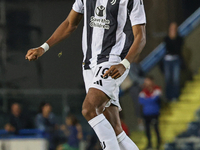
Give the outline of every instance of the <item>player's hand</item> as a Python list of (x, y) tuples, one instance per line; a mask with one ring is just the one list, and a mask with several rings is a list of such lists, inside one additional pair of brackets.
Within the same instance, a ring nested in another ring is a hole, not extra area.
[(39, 47), (37, 48), (36, 48), (28, 50), (27, 55), (26, 53), (25, 59), (30, 60), (28, 61), (32, 61), (36, 60), (43, 55), (45, 51), (44, 50), (43, 48)]
[(119, 64), (117, 65), (115, 65), (111, 66), (109, 70), (107, 71), (106, 72), (103, 76), (103, 77), (110, 76), (114, 79), (116, 79), (122, 76), (123, 74), (126, 70), (127, 69), (123, 66), (125, 65)]

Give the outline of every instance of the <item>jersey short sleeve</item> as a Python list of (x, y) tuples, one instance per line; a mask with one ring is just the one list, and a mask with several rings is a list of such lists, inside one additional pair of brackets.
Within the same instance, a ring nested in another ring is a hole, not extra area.
[(75, 12), (83, 14), (84, 12), (84, 7), (83, 0), (75, 0), (74, 4), (73, 4), (72, 8)]
[(129, 0), (128, 11), (129, 9), (129, 15), (131, 23), (132, 26), (140, 24), (146, 24), (146, 18), (143, 2), (143, 0)]

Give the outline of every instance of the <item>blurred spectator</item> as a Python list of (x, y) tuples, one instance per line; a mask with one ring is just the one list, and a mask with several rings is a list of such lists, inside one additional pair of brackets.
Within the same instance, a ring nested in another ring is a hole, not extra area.
[(42, 102), (40, 105), (39, 109), (39, 113), (37, 114), (35, 122), (36, 126), (36, 128), (41, 130), (44, 131), (47, 136), (48, 136), (49, 140), (49, 149), (51, 150), (55, 150), (56, 146), (56, 135), (57, 137), (56, 129), (57, 125), (56, 124), (56, 120), (55, 116), (52, 112), (52, 108), (50, 104), (45, 102)]
[(55, 116), (52, 112), (52, 108), (50, 104), (48, 103), (42, 102), (40, 105), (39, 110), (39, 114), (37, 114), (36, 119), (36, 127), (41, 130), (48, 132), (50, 132), (54, 130), (55, 130), (56, 126), (56, 121)]
[(17, 134), (20, 129), (25, 129), (33, 127), (31, 125), (31, 123), (30, 118), (29, 118), (22, 113), (21, 107), (18, 103), (14, 103), (13, 105), (12, 103), (11, 110), (11, 114), (9, 118), (9, 122), (5, 125), (5, 130), (9, 132), (15, 132)]
[(171, 101), (171, 100), (175, 100), (179, 97), (180, 91), (180, 72), (181, 66), (183, 63), (182, 51), (182, 47), (184, 42), (182, 37), (178, 35), (178, 28), (177, 23), (173, 22), (172, 22), (169, 27), (169, 30), (168, 35), (165, 39), (166, 47), (167, 52), (164, 58), (164, 72), (165, 76), (166, 92), (166, 98)]
[(65, 125), (63, 125), (62, 124), (61, 129), (65, 134), (67, 138), (67, 143), (63, 144), (59, 146), (58, 146), (57, 150), (79, 150), (79, 143), (81, 139), (82, 141), (83, 135), (82, 131), (82, 127), (78, 122), (78, 121), (75, 116), (71, 115), (70, 115), (66, 117)]
[(153, 124), (157, 137), (157, 149), (159, 149), (161, 142), (161, 140), (159, 130), (159, 119), (160, 107), (160, 103), (161, 97), (160, 99), (161, 93), (161, 88), (154, 84), (154, 80), (153, 77), (149, 76), (145, 78), (144, 83), (144, 87), (142, 91), (140, 92), (139, 97), (139, 101), (142, 106), (143, 117), (145, 124), (145, 130), (148, 141), (147, 149), (151, 149), (152, 148), (151, 139), (151, 133), (150, 129), (151, 124)]

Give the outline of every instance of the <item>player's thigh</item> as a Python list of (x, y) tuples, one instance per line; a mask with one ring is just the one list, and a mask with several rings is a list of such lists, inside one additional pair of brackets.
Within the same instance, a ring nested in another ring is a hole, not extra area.
[(98, 89), (92, 88), (90, 88), (83, 103), (82, 109), (86, 111), (85, 113), (89, 113), (93, 111), (97, 113), (97, 115), (101, 114), (103, 112), (103, 108), (104, 109), (106, 104), (109, 100), (110, 99), (105, 93)]
[(123, 131), (121, 124), (121, 122), (119, 114), (119, 108), (116, 106), (112, 104), (111, 106), (106, 108), (104, 112), (104, 114), (105, 116), (112, 126), (117, 136), (118, 135)]
[(83, 74), (86, 90), (87, 94), (83, 104), (83, 109), (96, 109), (100, 108), (105, 107), (105, 103), (106, 103), (112, 98), (117, 99), (113, 96), (116, 96), (116, 94), (112, 94), (115, 92), (116, 86), (115, 80), (111, 78), (106, 77), (105, 79), (103, 76), (103, 74), (109, 69), (110, 65), (111, 64), (106, 63), (102, 63), (102, 64), (96, 66), (89, 70), (83, 70)]

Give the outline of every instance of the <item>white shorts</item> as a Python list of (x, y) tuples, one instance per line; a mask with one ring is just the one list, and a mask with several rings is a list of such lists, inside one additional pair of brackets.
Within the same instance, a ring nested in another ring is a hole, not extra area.
[(100, 64), (99, 64), (88, 70), (84, 70), (83, 68), (83, 76), (85, 84), (86, 91), (87, 93), (90, 88), (95, 88), (100, 90), (104, 92), (109, 98), (110, 96), (110, 100), (107, 104), (106, 107), (108, 107), (112, 104), (116, 106), (121, 110), (121, 107), (119, 101), (119, 87), (124, 80), (127, 76), (129, 72), (129, 70), (128, 68), (120, 78), (116, 79), (111, 78), (110, 76), (106, 78), (103, 78), (103, 74), (113, 65), (120, 64), (118, 63), (104, 62)]

